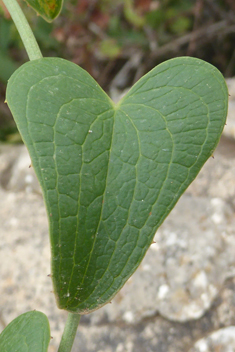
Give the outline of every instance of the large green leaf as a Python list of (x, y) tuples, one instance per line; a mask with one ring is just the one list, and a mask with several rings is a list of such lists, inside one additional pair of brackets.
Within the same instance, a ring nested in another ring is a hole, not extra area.
[(52, 271), (54, 287), (59, 307), (84, 314), (103, 305), (113, 297), (139, 265), (151, 243), (156, 230), (174, 206), (179, 198), (198, 173), (201, 167), (213, 152), (219, 140), (226, 119), (228, 94), (224, 79), (217, 69), (201, 60), (190, 58), (177, 58), (163, 63), (143, 77), (116, 106), (102, 90), (89, 74), (74, 64), (61, 59), (46, 58), (25, 63), (10, 79), (7, 91), (7, 101), (31, 156), (33, 165), (43, 189), (49, 219), (52, 254)]
[(0, 352), (47, 352), (50, 339), (50, 329), (47, 317), (43, 313), (35, 311), (31, 311), (21, 315), (12, 321), (3, 331), (0, 335)]
[(59, 15), (63, 5), (63, 0), (25, 0), (27, 3), (29, 5), (42, 17), (48, 22), (51, 22)]

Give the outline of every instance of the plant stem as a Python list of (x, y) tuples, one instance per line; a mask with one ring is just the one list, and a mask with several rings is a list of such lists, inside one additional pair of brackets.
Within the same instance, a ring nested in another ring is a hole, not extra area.
[(69, 313), (68, 314), (68, 315), (65, 327), (60, 344), (58, 351), (59, 352), (70, 352), (72, 348), (76, 334), (77, 328), (81, 317), (79, 314)]
[(26, 50), (30, 60), (34, 60), (37, 59), (42, 58), (42, 54), (31, 29), (26, 18), (25, 17), (17, 1), (15, 0), (3, 0), (3, 4), (4, 3), (12, 18), (15, 24), (20, 35)]

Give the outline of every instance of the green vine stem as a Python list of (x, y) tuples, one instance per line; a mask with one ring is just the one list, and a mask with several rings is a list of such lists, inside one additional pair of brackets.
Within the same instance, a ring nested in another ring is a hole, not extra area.
[(42, 54), (36, 40), (27, 20), (24, 15), (24, 14), (21, 9), (21, 8), (16, 0), (2, 0), (10, 14), (15, 24), (20, 35), (28, 55), (30, 60), (33, 60), (42, 58)]
[(70, 352), (72, 348), (76, 334), (77, 328), (81, 317), (79, 314), (69, 313), (68, 314), (68, 315), (65, 327), (60, 344), (58, 351), (59, 352)]

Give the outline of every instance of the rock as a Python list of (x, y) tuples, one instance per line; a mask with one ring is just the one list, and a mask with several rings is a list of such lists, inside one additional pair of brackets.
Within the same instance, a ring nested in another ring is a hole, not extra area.
[(209, 199), (193, 197), (189, 195), (183, 195), (177, 205), (157, 232), (154, 241), (139, 268), (113, 300), (111, 304), (105, 306), (91, 316), (94, 324), (106, 320), (110, 322), (121, 321), (127, 323), (135, 324), (159, 313), (167, 319), (182, 322), (200, 318), (209, 308), (221, 289), (226, 278), (235, 274), (235, 239), (232, 232), (227, 229), (228, 223), (235, 227), (234, 215), (232, 209), (220, 198)]
[(46, 213), (42, 197), (36, 194), (24, 192), (7, 192), (0, 188), (0, 247), (1, 269), (0, 302), (0, 322), (6, 325), (19, 315), (27, 311), (35, 309), (46, 313), (50, 319), (52, 334), (55, 338), (52, 344), (51, 352), (57, 351), (52, 347), (58, 344), (66, 313), (58, 310), (56, 307), (54, 296), (51, 292), (53, 291), (51, 280), (47, 275), (50, 274), (50, 251), (47, 220)]
[(216, 351), (225, 352), (234, 352), (235, 350), (235, 326), (230, 326), (225, 328), (217, 330), (208, 336), (196, 342), (194, 346), (189, 352), (213, 352), (211, 351), (218, 352)]
[(231, 79), (227, 79), (226, 82), (228, 87), (229, 97), (229, 104), (228, 111), (227, 122), (223, 132), (224, 135), (231, 138), (235, 138), (235, 78), (229, 78)]
[(234, 208), (235, 206), (235, 182), (234, 178), (235, 172), (235, 140), (225, 137), (221, 137), (221, 142), (218, 146), (214, 154), (214, 157), (209, 159), (203, 167), (195, 180), (189, 187), (186, 192), (186, 193), (194, 196), (216, 198), (220, 198), (227, 202)]
[(13, 148), (9, 145), (0, 145), (0, 185), (4, 188), (11, 191), (15, 192), (24, 191), (28, 192), (41, 193), (41, 189), (40, 187), (34, 171), (31, 165), (31, 161), (27, 150), (24, 145), (18, 145)]

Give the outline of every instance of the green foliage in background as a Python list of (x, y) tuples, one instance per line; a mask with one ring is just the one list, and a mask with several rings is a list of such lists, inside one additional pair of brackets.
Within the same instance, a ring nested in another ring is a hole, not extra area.
[(8, 49), (10, 45), (10, 43), (12, 39), (12, 21), (10, 21), (4, 18), (5, 17), (0, 17), (0, 80), (6, 84), (9, 78), (17, 68), (18, 66), (16, 62), (12, 59), (8, 53)]

